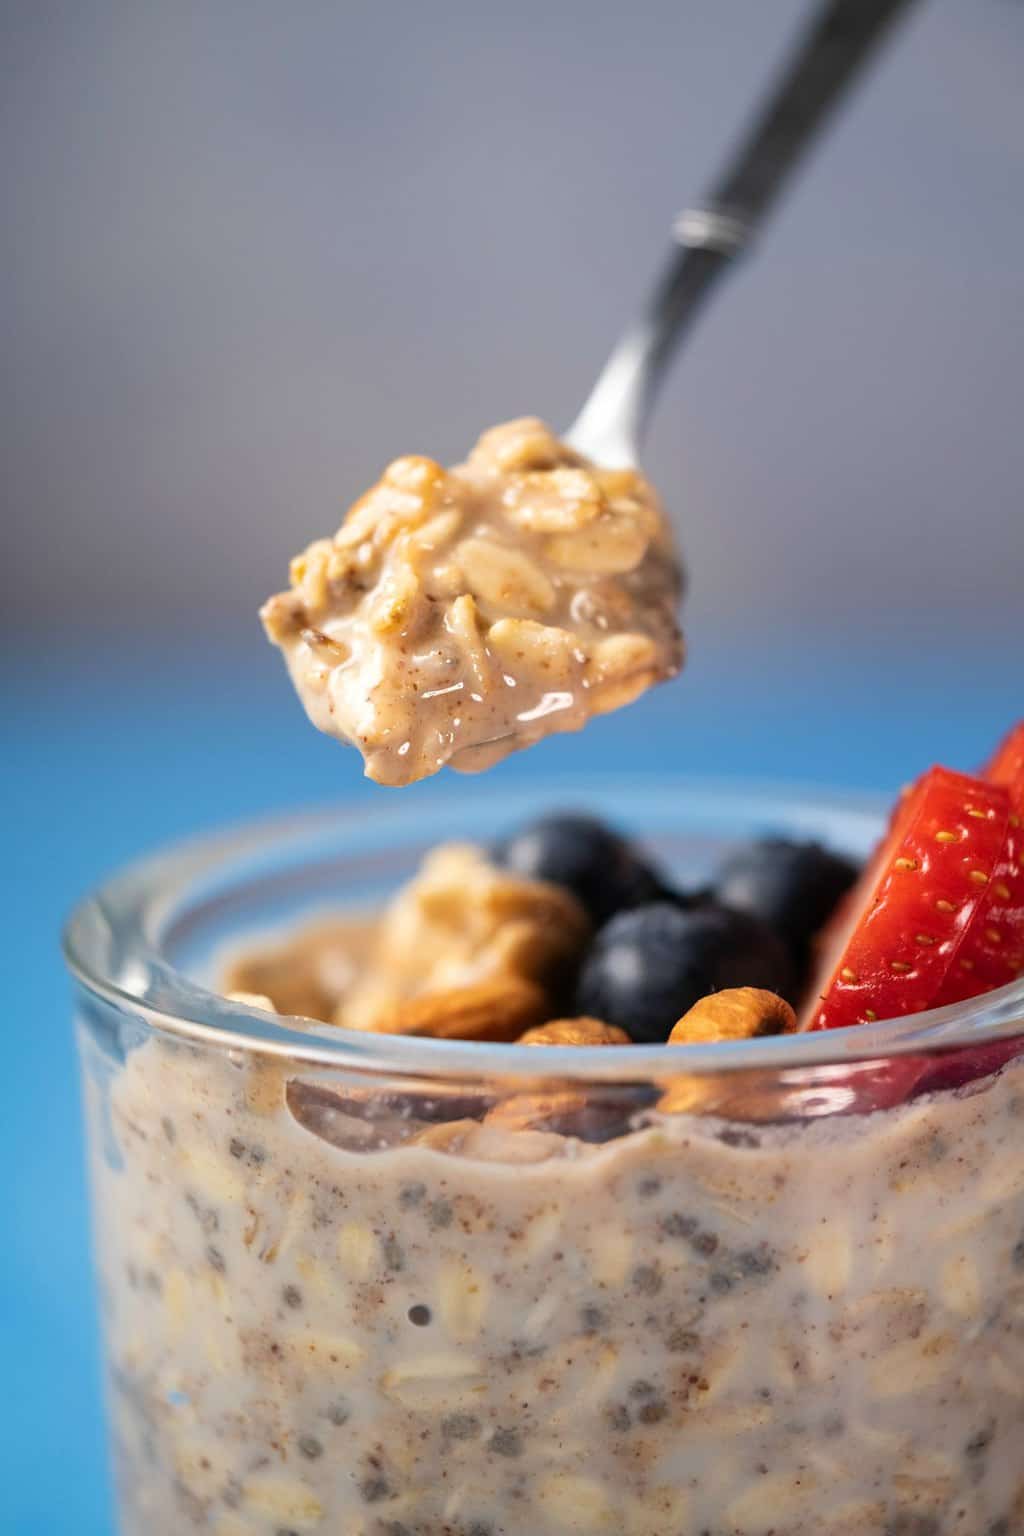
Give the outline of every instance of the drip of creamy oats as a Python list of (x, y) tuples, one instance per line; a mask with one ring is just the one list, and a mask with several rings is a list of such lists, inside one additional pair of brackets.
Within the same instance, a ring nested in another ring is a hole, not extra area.
[(615, 710), (679, 670), (683, 650), (676, 616), (683, 581), (669, 526), (653, 489), (635, 469), (604, 470), (573, 451), (538, 420), (525, 417), (484, 433), (466, 462), (447, 470), (429, 458), (408, 456), (391, 463), (379, 483), (353, 505), (335, 536), (317, 540), (291, 563), (291, 590), (272, 597), (261, 610), (266, 632), (284, 653), (295, 687), (315, 726), (359, 748), (371, 779), (394, 786), (410, 784), (448, 765), (468, 773), (482, 769), (553, 732), (580, 729), (590, 716)]

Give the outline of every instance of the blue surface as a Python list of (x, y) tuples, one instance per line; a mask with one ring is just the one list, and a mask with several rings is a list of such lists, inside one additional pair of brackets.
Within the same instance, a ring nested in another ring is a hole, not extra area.
[[(388, 793), (360, 780), (357, 761), (307, 728), (273, 658), (248, 637), (175, 639), (162, 648), (133, 634), (115, 645), (79, 644), (66, 635), (54, 655), (0, 675), (0, 705), (7, 730), (0, 760), (0, 792), (8, 812), (6, 1091), (0, 1150), (8, 1168), (13, 1238), (0, 1271), (0, 1316), (5, 1320), (5, 1388), (0, 1409), (0, 1485), (4, 1490), (2, 1529), (18, 1536), (109, 1536), (113, 1529), (107, 1481), (89, 1262), (77, 1081), (69, 1026), (68, 989), (56, 947), (60, 921), (75, 898), (116, 864), (173, 837), (299, 802), (362, 797), (385, 803)], [(564, 783), (595, 769), (652, 771), (782, 778), (878, 789), (893, 788), (933, 759), (968, 767), (983, 757), (1014, 715), (1024, 714), (1024, 693), (1012, 648), (978, 640), (965, 651), (952, 635), (907, 634), (791, 639), (768, 628), (760, 641), (732, 651), (698, 639), (685, 677), (623, 713), (508, 762), (488, 781), (443, 779), (407, 792), (427, 806), (437, 793), (486, 794), (494, 784), (558, 775)]]

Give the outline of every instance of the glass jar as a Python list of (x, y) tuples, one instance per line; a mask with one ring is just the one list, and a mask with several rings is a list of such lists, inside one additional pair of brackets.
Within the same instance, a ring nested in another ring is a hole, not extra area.
[[(272, 1015), (212, 990), (224, 950), (324, 913), (372, 908), (412, 873), (428, 845), (451, 838), (482, 841), (567, 795), (535, 792), (361, 813), (307, 816), (170, 852), (115, 877), (76, 910), (67, 930), (84, 1079), (122, 1536), (295, 1536), (553, 1536), (561, 1532), (737, 1536), (1015, 1536), (1024, 1522), (1024, 1064), (1024, 984), (931, 1014), (821, 1034), (694, 1047), (545, 1048), (378, 1036)], [(774, 829), (864, 856), (881, 830), (881, 818), (863, 801), (640, 780), (572, 790), (573, 804), (607, 816), (650, 844), (662, 862), (692, 882), (733, 842)], [(516, 1115), (531, 1100), (546, 1116)]]

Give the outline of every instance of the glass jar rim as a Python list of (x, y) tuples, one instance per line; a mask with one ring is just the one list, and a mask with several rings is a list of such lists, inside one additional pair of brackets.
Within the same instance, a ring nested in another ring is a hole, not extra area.
[[(430, 1078), (538, 1077), (537, 1051), (527, 1046), (378, 1034), (272, 1013), (205, 988), (169, 962), (163, 944), (195, 883), (250, 856), (270, 853), (326, 829), (414, 833), (422, 828), (423, 806), (372, 811), (352, 807), (311, 809), (257, 820), (227, 832), (180, 842), (134, 862), (108, 878), (74, 907), (63, 932), (63, 955), (74, 978), (91, 996), (142, 1019), (159, 1033), (198, 1045), (287, 1058), (303, 1065)], [(601, 1082), (824, 1067), (988, 1044), (1024, 1033), (1024, 974), (1004, 988), (926, 1012), (838, 1029), (671, 1048), (662, 1044), (603, 1047), (545, 1047), (543, 1077)], [(791, 820), (805, 810), (882, 828), (884, 808), (878, 797), (845, 791), (739, 779), (717, 781), (637, 775), (627, 781), (589, 774), (583, 787), (628, 796), (642, 784), (646, 809), (662, 794), (722, 813), (756, 805)], [(494, 798), (505, 807), (567, 790), (567, 781), (537, 781)], [(118, 975), (102, 960), (100, 937), (116, 934), (121, 962)], [(431, 813), (441, 815), (459, 802), (453, 796), (431, 802)]]

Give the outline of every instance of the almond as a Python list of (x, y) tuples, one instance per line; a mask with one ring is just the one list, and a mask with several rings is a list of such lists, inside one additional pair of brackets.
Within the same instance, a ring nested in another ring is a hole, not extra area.
[(626, 1045), (632, 1043), (625, 1031), (595, 1018), (585, 1017), (557, 1019), (531, 1029), (521, 1036), (518, 1043), (531, 1046), (550, 1045)]
[(539, 987), (521, 977), (509, 975), (422, 995), (400, 1002), (381, 1013), (374, 1025), (374, 1032), (477, 1041), (508, 1042), (517, 1040), (524, 1030), (540, 1022), (548, 1010), (547, 996)]
[(680, 1045), (745, 1039), (790, 1032), (796, 1029), (796, 1018), (793, 1008), (774, 992), (750, 987), (723, 989), (700, 999), (675, 1025), (668, 1039), (668, 1044)]

